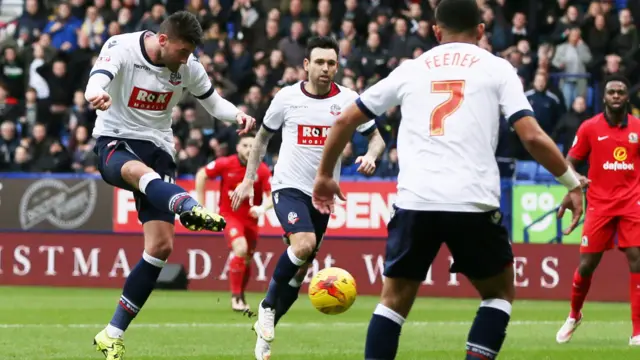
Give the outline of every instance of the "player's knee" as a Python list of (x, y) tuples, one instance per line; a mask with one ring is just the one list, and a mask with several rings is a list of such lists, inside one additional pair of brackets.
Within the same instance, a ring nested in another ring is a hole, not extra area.
[(157, 236), (152, 239), (148, 239), (145, 244), (145, 251), (150, 255), (156, 258), (164, 260), (168, 259), (173, 250), (173, 236), (168, 235), (164, 236)]
[(629, 258), (628, 260), (629, 264), (629, 268), (631, 273), (640, 273), (640, 258)]
[(316, 249), (316, 238), (315, 234), (311, 233), (297, 233), (290, 236), (291, 247), (293, 251), (297, 258), (306, 260), (311, 257)]
[(232, 249), (235, 256), (238, 257), (247, 258), (248, 254), (248, 248), (246, 239), (244, 237), (240, 237), (233, 240), (232, 245)]
[(140, 187), (140, 179), (146, 174), (155, 173), (155, 171), (140, 161), (129, 161), (122, 165), (120, 170), (122, 178), (129, 184), (137, 189), (141, 188)]
[(578, 268), (578, 272), (581, 276), (585, 277), (586, 276), (591, 276), (597, 268), (599, 261), (592, 258), (585, 258), (583, 257), (580, 261)]

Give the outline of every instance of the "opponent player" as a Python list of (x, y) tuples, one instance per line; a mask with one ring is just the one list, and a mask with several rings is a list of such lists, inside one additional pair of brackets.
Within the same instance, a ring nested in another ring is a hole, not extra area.
[[(203, 205), (205, 196), (205, 184), (207, 178), (213, 179), (221, 176), (219, 209), (226, 222), (225, 236), (234, 255), (229, 264), (229, 278), (232, 296), (231, 303), (233, 311), (244, 311), (249, 309), (244, 293), (251, 275), (251, 261), (256, 247), (258, 235), (258, 218), (272, 207), (270, 178), (272, 173), (264, 162), (260, 164), (257, 171), (257, 180), (254, 184), (254, 193), (259, 194), (251, 206), (248, 201), (243, 202), (237, 210), (233, 211), (231, 207), (231, 196), (234, 190), (242, 181), (245, 175), (247, 161), (254, 142), (254, 135), (246, 134), (241, 137), (236, 147), (237, 155), (219, 158), (209, 164), (198, 171), (195, 178), (195, 186), (198, 201)], [(266, 194), (266, 199), (263, 204), (262, 194)]]
[(99, 111), (93, 135), (97, 138), (94, 150), (99, 158), (99, 170), (104, 180), (113, 186), (134, 192), (139, 219), (143, 225), (145, 243), (142, 258), (128, 276), (114, 315), (108, 326), (94, 338), (97, 350), (102, 352), (108, 360), (123, 359), (124, 352), (123, 333), (147, 300), (172, 249), (175, 217), (179, 215), (181, 223), (190, 230), (222, 231), (226, 223), (222, 217), (205, 209), (182, 188), (174, 184), (176, 166), (173, 159), (174, 149), (170, 112), (180, 99), (184, 89), (194, 94), (211, 115), (226, 121), (235, 121), (245, 126), (243, 132), (248, 131), (255, 120), (239, 111), (236, 107), (215, 93), (213, 86), (202, 65), (191, 55), (202, 38), (202, 29), (195, 17), (187, 12), (176, 12), (161, 24), (159, 33), (141, 32), (114, 36), (106, 42), (91, 72), (85, 95), (86, 99)]
[(485, 31), (476, 0), (442, 0), (436, 8), (434, 32), (441, 45), (401, 65), (388, 76), (367, 90), (339, 116), (329, 134), (314, 186), (313, 202), (322, 214), (330, 214), (335, 195), (344, 198), (331, 172), (356, 127), (392, 107), (400, 105), (402, 114), (397, 146), (400, 165), (397, 198), (389, 225), (382, 295), (369, 324), (364, 359), (395, 359), (397, 351), (401, 329), (415, 299), (417, 292), (442, 244), (446, 244), (455, 260), (450, 271), (465, 274), (480, 294), (482, 301), (468, 336), (466, 360), (495, 359), (505, 338), (514, 296), (513, 254), (506, 229), (501, 225), (499, 172), (494, 155), (498, 139), (501, 112), (507, 118), (529, 152), (570, 190), (562, 203), (573, 212), (573, 222), (568, 231), (575, 229), (582, 212), (582, 194), (578, 177), (565, 161), (555, 144), (538, 125), (514, 68), (507, 61), (475, 46)]
[[(256, 360), (268, 359), (270, 355), (270, 343), (274, 338), (275, 325), (297, 299), (299, 290), (308, 268), (320, 246), (329, 221), (329, 214), (320, 214), (311, 203), (313, 181), (321, 156), (328, 130), (345, 107), (357, 98), (357, 93), (334, 83), (333, 79), (338, 69), (338, 44), (332, 37), (316, 37), (310, 39), (307, 45), (304, 67), (308, 74), (309, 82), (300, 82), (280, 90), (272, 101), (256, 137), (256, 142), (249, 158), (244, 182), (232, 194), (232, 205), (236, 209), (243, 200), (252, 196), (259, 163), (265, 154), (268, 142), (275, 131), (282, 128), (283, 139), (272, 182), (274, 208), (285, 234), (285, 241), (289, 246), (278, 260), (266, 297), (259, 306), (258, 319), (254, 326), (257, 336), (255, 351)], [(360, 165), (358, 171), (370, 175), (374, 173), (376, 160), (384, 150), (385, 143), (372, 120), (357, 128), (359, 132), (369, 137), (368, 153), (356, 160)], [(332, 171), (337, 180), (340, 173), (340, 166), (336, 165)]]
[(629, 345), (640, 346), (640, 170), (635, 167), (640, 166), (638, 136), (640, 132), (640, 120), (628, 114), (630, 107), (628, 90), (630, 86), (626, 78), (619, 76), (611, 76), (604, 81), (604, 112), (595, 116), (581, 124), (567, 158), (574, 167), (587, 159), (590, 165), (588, 175), (590, 183), (587, 193), (587, 208), (580, 250), (580, 263), (574, 274), (571, 296), (571, 311), (566, 321), (557, 333), (556, 339), (559, 344), (569, 342), (583, 319), (582, 308), (591, 284), (592, 275), (599, 263), (604, 252), (614, 247), (614, 235), (618, 236), (618, 248), (626, 253), (631, 274), (630, 279), (631, 313), (633, 330)]

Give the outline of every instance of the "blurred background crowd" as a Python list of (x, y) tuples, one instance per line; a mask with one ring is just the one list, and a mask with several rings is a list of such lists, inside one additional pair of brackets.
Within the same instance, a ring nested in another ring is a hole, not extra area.
[[(332, 35), (340, 44), (338, 83), (360, 92), (386, 76), (403, 61), (417, 56), (437, 45), (432, 32), (434, 0), (72, 0), (66, 1), (24, 0), (22, 14), (1, 24), (0, 59), (0, 171), (65, 172), (97, 173), (91, 133), (96, 119), (95, 111), (85, 103), (83, 92), (89, 72), (103, 43), (112, 35), (143, 30), (157, 31), (161, 22), (170, 13), (184, 9), (199, 17), (205, 31), (205, 42), (197, 51), (198, 58), (208, 71), (219, 93), (261, 122), (272, 97), (277, 91), (307, 77), (302, 67), (306, 39), (313, 35)], [(600, 82), (607, 74), (623, 73), (636, 85), (640, 79), (640, 41), (637, 28), (640, 17), (640, 1), (608, 0), (477, 0), (483, 9), (486, 35), (478, 44), (484, 49), (509, 60), (518, 71), (540, 124), (566, 152), (580, 123), (602, 109)], [(178, 168), (181, 175), (193, 174), (210, 160), (236, 152), (235, 127), (211, 118), (188, 93), (172, 113)], [(376, 177), (395, 177), (398, 172), (395, 138), (402, 115), (398, 109), (391, 109), (375, 121), (389, 146), (378, 166)], [(516, 165), (518, 160), (531, 160), (504, 120), (497, 156), (503, 178), (536, 176), (525, 171), (519, 174)], [(366, 152), (367, 140), (356, 134), (343, 153), (343, 175), (356, 175), (353, 159)], [(281, 137), (275, 136), (270, 145), (266, 161), (271, 167), (277, 160)], [(630, 92), (635, 113), (640, 109), (640, 86), (634, 86)]]

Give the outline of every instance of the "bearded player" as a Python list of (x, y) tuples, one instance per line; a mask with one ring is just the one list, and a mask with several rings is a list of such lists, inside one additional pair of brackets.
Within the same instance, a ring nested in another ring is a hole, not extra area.
[[(241, 204), (237, 210), (233, 211), (231, 205), (231, 196), (235, 188), (241, 183), (245, 176), (247, 161), (254, 142), (253, 135), (248, 134), (241, 137), (236, 147), (237, 154), (217, 159), (198, 171), (195, 180), (195, 186), (198, 201), (203, 204), (205, 197), (205, 184), (207, 179), (221, 178), (219, 208), (226, 221), (225, 236), (233, 253), (229, 266), (229, 278), (232, 296), (231, 301), (231, 306), (234, 311), (242, 311), (249, 310), (244, 294), (251, 275), (251, 261), (257, 244), (258, 234), (258, 219), (272, 207), (270, 178), (272, 173), (264, 162), (260, 164), (257, 171), (257, 179), (254, 183), (254, 194), (259, 194), (256, 199), (251, 198)], [(266, 197), (263, 204), (263, 193)]]
[(180, 100), (185, 89), (194, 95), (208, 112), (216, 118), (230, 122), (235, 121), (244, 126), (243, 132), (248, 131), (255, 121), (217, 94), (203, 66), (191, 55), (203, 37), (202, 29), (196, 18), (188, 12), (177, 12), (162, 22), (158, 34), (145, 31), (114, 36), (107, 41), (91, 71), (84, 98), (97, 109), (98, 116), (92, 136), (97, 138), (94, 150), (99, 159), (98, 168), (103, 179), (110, 185), (133, 192), (140, 221), (144, 231), (144, 251), (141, 259), (127, 277), (116, 311), (107, 327), (93, 339), (97, 349), (102, 352), (107, 360), (122, 360), (125, 352), (123, 335), (154, 289), (158, 277), (173, 247), (175, 216), (179, 216), (181, 223), (190, 230), (222, 231), (225, 226), (224, 218), (205, 209), (183, 189), (175, 184), (175, 172), (173, 134), (171, 128), (171, 110)]
[(587, 160), (590, 165), (588, 173), (589, 185), (587, 192), (587, 207), (580, 250), (580, 263), (574, 274), (571, 298), (571, 308), (569, 316), (556, 335), (557, 343), (565, 343), (570, 341), (575, 331), (583, 320), (582, 308), (591, 284), (592, 276), (606, 250), (614, 249), (614, 240), (616, 233), (618, 240), (617, 247), (627, 255), (630, 272), (630, 296), (632, 324), (633, 327), (629, 345), (640, 346), (640, 170), (638, 138), (640, 131), (640, 120), (629, 114), (629, 83), (626, 78), (619, 76), (611, 76), (604, 81), (604, 112), (595, 116), (581, 124), (567, 158), (574, 167)]
[[(277, 93), (271, 103), (256, 137), (254, 147), (249, 157), (244, 181), (232, 194), (232, 204), (235, 209), (244, 201), (252, 196), (260, 162), (265, 154), (269, 140), (276, 131), (282, 129), (282, 143), (272, 182), (274, 208), (279, 221), (283, 228), (285, 242), (289, 245), (278, 260), (265, 298), (259, 306), (258, 319), (253, 327), (258, 337), (254, 353), (257, 360), (269, 359), (271, 354), (270, 345), (275, 335), (275, 325), (295, 302), (309, 265), (315, 257), (327, 228), (330, 215), (319, 213), (311, 203), (313, 180), (319, 164), (328, 130), (346, 106), (357, 98), (357, 93), (334, 83), (333, 79), (338, 69), (338, 44), (332, 37), (314, 37), (308, 41), (304, 63), (304, 67), (308, 74), (309, 81), (302, 81), (284, 88)], [(376, 168), (375, 161), (384, 152), (385, 144), (372, 120), (358, 127), (358, 131), (369, 138), (368, 152), (355, 160), (360, 164), (358, 171), (368, 175), (373, 174)], [(337, 180), (340, 174), (340, 163), (332, 170)]]

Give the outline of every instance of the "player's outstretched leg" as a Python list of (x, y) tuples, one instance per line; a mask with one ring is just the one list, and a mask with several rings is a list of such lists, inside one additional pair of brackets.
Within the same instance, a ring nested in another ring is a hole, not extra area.
[(142, 258), (132, 270), (125, 282), (122, 293), (113, 316), (106, 328), (95, 337), (94, 343), (99, 351), (103, 352), (108, 360), (115, 359), (120, 360), (124, 353), (123, 335), (129, 326), (149, 297), (155, 286), (158, 277), (165, 263), (165, 261), (150, 255), (144, 250)]
[(629, 263), (629, 267), (631, 272), (630, 277), (630, 300), (632, 324), (633, 328), (632, 331), (632, 335), (629, 341), (629, 345), (636, 346), (640, 346), (640, 247), (631, 247), (624, 249)]
[(482, 280), (470, 280), (483, 299), (477, 313), (469, 333), (466, 346), (467, 354), (465, 360), (483, 360), (494, 359), (497, 357), (506, 337), (506, 331), (510, 318), (515, 291), (514, 284), (514, 274), (512, 266), (508, 266), (502, 273)]
[[(121, 151), (116, 151), (109, 161), (114, 163), (121, 162), (122, 164), (119, 170), (123, 179), (129, 184), (133, 186), (146, 196), (147, 200), (155, 207), (160, 210), (166, 210), (172, 213), (180, 215), (180, 222), (188, 229), (194, 231), (206, 230), (213, 231), (222, 231), (226, 225), (225, 220), (221, 216), (209, 211), (202, 206), (181, 187), (171, 182), (166, 181), (156, 172), (140, 161), (131, 161), (129, 155)], [(124, 155), (122, 161), (117, 157)], [(119, 169), (116, 165), (112, 169)]]
[(571, 295), (571, 308), (570, 313), (565, 322), (558, 331), (556, 335), (556, 341), (561, 344), (569, 342), (582, 321), (583, 317), (582, 310), (585, 300), (591, 285), (592, 275), (599, 263), (602, 257), (602, 253), (582, 253), (580, 263), (574, 274)]

